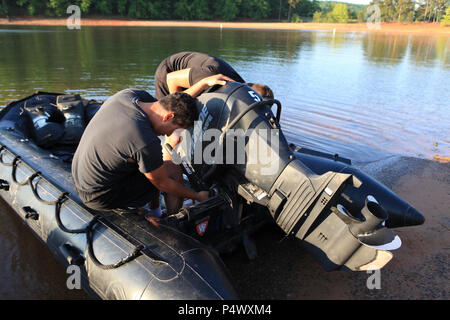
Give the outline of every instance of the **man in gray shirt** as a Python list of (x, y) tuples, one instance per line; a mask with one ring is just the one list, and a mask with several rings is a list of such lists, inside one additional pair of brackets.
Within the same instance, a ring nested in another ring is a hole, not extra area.
[[(186, 93), (175, 93), (167, 96), (158, 101), (145, 91), (133, 89), (125, 89), (106, 100), (100, 109), (87, 126), (74, 156), (72, 166), (72, 174), (77, 191), (84, 204), (92, 209), (101, 211), (117, 209), (124, 209), (128, 207), (141, 207), (149, 203), (150, 209), (159, 208), (159, 190), (179, 198), (188, 198), (200, 201), (208, 199), (209, 191), (204, 191), (197, 192), (185, 187), (179, 177), (178, 167), (170, 161), (163, 161), (161, 143), (158, 136), (171, 135), (177, 128), (189, 128), (197, 118), (196, 100)], [(176, 206), (167, 203), (168, 210), (176, 210)]]

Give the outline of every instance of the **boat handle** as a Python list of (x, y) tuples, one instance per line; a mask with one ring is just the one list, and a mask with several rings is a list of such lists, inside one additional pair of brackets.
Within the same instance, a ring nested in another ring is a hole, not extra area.
[(1, 179), (0, 180), (0, 190), (10, 191), (9, 190), (9, 186), (10, 188), (8, 181)]
[(8, 151), (6, 147), (2, 145), (1, 147), (0, 145), (0, 163), (1, 163), (6, 166), (12, 166), (12, 162), (8, 163), (4, 162), (3, 157)]
[(39, 213), (34, 209), (28, 206), (25, 206), (21, 208), (25, 213), (25, 218), (27, 219), (38, 220), (39, 218)]
[(59, 247), (60, 251), (64, 257), (67, 262), (71, 265), (75, 265), (80, 266), (84, 264), (85, 259), (80, 250), (71, 244), (67, 242), (66, 242)]

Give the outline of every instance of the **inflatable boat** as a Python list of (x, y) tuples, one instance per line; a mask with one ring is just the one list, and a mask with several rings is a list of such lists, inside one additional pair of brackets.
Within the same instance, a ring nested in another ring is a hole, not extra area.
[[(199, 120), (190, 132), (189, 145), (171, 151), (174, 159), (182, 166), (186, 183), (195, 189), (210, 190), (212, 196), (204, 202), (187, 204), (176, 214), (149, 221), (132, 211), (96, 212), (85, 207), (75, 191), (71, 174), (71, 161), (84, 128), (102, 104), (73, 95), (39, 92), (6, 106), (0, 113), (0, 195), (66, 268), (73, 264), (81, 269), (81, 287), (93, 297), (103, 299), (238, 299), (239, 295), (220, 256), (237, 245), (243, 245), (250, 259), (255, 258), (256, 252), (250, 235), (268, 223), (276, 224), (289, 237), (295, 238), (310, 251), (326, 270), (348, 269), (357, 271), (382, 268), (393, 256), (391, 251), (400, 248), (401, 241), (391, 228), (419, 225), (425, 221), (423, 215), (380, 183), (352, 166), (350, 160), (289, 144), (280, 128), (281, 104), (278, 100), (264, 100), (247, 85), (230, 83), (225, 86), (213, 88), (198, 98)], [(261, 162), (251, 161), (255, 145), (268, 150)], [(210, 155), (210, 160), (194, 161), (198, 153)]]

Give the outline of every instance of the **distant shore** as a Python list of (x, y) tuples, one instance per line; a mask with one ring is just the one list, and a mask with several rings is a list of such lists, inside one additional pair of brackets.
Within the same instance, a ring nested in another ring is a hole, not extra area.
[[(384, 23), (380, 24), (379, 28), (374, 28), (374, 25), (369, 25), (365, 23), (318, 23), (310, 22), (300, 23), (266, 22), (231, 22), (209, 21), (176, 21), (154, 20), (135, 20), (123, 18), (81, 18), (81, 26), (125, 26), (129, 27), (133, 26), (140, 27), (185, 27), (208, 28), (239, 29), (300, 30), (346, 31), (369, 32), (409, 34), (430, 35), (443, 35), (450, 36), (450, 27), (444, 27), (437, 23), (410, 23), (406, 24), (398, 23)], [(0, 25), (25, 25), (48, 26), (67, 26), (67, 18), (12, 17), (11, 19), (0, 18)]]

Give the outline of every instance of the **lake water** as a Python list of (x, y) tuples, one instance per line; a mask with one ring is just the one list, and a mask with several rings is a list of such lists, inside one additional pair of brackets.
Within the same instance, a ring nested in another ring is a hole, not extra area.
[[(259, 82), (269, 85), (283, 105), (281, 124), (289, 142), (350, 158), (357, 164), (379, 160), (396, 154), (415, 157), (432, 158), (435, 154), (450, 157), (450, 37), (344, 32), (306, 31), (242, 30), (202, 29), (192, 28), (84, 27), (80, 30), (68, 30), (62, 27), (2, 27), (0, 33), (0, 107), (31, 94), (37, 90), (57, 92), (78, 93), (87, 98), (103, 100), (121, 89), (134, 87), (154, 92), (154, 72), (162, 59), (178, 51), (196, 51), (205, 52), (228, 61), (248, 82)], [(1, 262), (0, 298), (78, 298), (83, 295), (65, 289), (65, 274), (44, 246), (37, 241), (4, 204), (0, 202), (0, 258)]]

